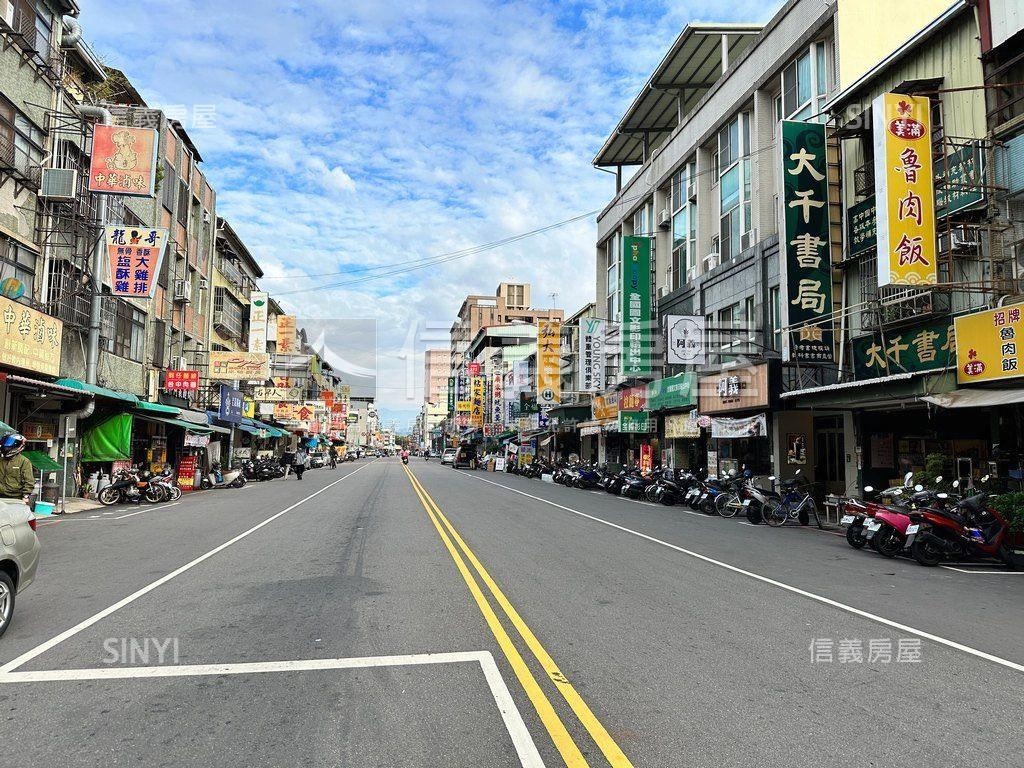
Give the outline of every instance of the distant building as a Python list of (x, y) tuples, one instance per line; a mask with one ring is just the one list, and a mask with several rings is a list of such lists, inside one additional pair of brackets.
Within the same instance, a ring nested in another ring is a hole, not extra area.
[(424, 360), (424, 403), (445, 404), (447, 400), (448, 379), (451, 370), (450, 366), (451, 360), (450, 349), (429, 349), (425, 351)]

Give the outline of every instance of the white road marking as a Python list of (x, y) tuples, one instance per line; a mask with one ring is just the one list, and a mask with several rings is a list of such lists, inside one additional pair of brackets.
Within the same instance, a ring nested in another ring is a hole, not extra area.
[(544, 763), (491, 653), (486, 651), (471, 652), (399, 655), (391, 656), (194, 665), (136, 667), (114, 667), (23, 672), (11, 672), (0, 674), (0, 685), (26, 683), (168, 678), (177, 677), (235, 675), (283, 672), (294, 672), (430, 665), (473, 662), (479, 663), (523, 768), (544, 768)]
[(548, 500), (484, 478), (475, 477), (479, 480), (563, 510), (568, 512), (679, 552), (702, 561), (849, 613), (922, 638), (1020, 672), (1024, 672), (1024, 665), (986, 652), (871, 613), (823, 596), (732, 565), (664, 541), (651, 536), (556, 503)]
[(141, 509), (131, 513), (112, 518), (114, 520), (119, 520), (138, 515), (150, 511), (176, 506), (182, 502), (178, 501), (160, 505), (156, 505)]
[(374, 463), (373, 460), (343, 477), (327, 485), (238, 535), (133, 593), (119, 601), (21, 655), (0, 667), (0, 674), (7, 673), (17, 668), (131, 603), (243, 539), (320, 494)]
[(989, 570), (969, 569), (959, 568), (947, 565), (940, 565), (941, 568), (961, 573), (972, 574), (997, 575), (1024, 575), (1024, 571), (998, 570)]

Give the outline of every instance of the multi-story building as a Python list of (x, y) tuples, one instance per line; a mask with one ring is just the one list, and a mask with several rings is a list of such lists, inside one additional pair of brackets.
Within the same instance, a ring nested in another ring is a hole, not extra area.
[(448, 379), (450, 375), (451, 355), (449, 349), (427, 349), (424, 353), (424, 402), (436, 404), (447, 404)]
[(216, 250), (212, 272), (212, 298), (210, 345), (211, 350), (234, 351), (248, 351), (248, 324), (247, 319), (252, 291), (257, 289), (257, 280), (265, 274), (229, 223), (225, 219), (217, 217)]
[(469, 345), (481, 329), (493, 325), (505, 325), (515, 323), (534, 324), (540, 319), (562, 319), (564, 312), (559, 309), (539, 309), (531, 307), (530, 285), (523, 283), (504, 283), (500, 283), (493, 296), (481, 295), (469, 295), (464, 301), (450, 330), (451, 345), (450, 350), (451, 358), (450, 371), (457, 371), (465, 365)]

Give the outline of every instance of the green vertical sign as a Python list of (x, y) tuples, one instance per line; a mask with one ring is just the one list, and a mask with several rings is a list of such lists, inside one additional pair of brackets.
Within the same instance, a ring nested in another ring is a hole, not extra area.
[(782, 121), (783, 226), (780, 235), (783, 296), (783, 359), (803, 362), (834, 363), (833, 302), (825, 126), (820, 123)]
[(620, 348), (621, 352), (620, 369), (623, 375), (629, 377), (645, 377), (651, 374), (650, 348), (651, 336), (650, 321), (651, 307), (650, 284), (650, 257), (651, 243), (649, 237), (623, 237), (622, 269), (621, 316)]
[(451, 415), (455, 413), (456, 385), (456, 380), (453, 376), (448, 378), (447, 397), (447, 406), (448, 414)]

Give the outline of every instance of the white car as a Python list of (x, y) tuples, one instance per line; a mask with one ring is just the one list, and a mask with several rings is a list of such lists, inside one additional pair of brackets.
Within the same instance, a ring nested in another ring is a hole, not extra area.
[(4, 634), (13, 619), (16, 596), (29, 586), (35, 578), (41, 546), (35, 532), (36, 520), (26, 503), (12, 499), (0, 500), (0, 637)]
[(453, 464), (457, 451), (453, 448), (449, 448), (444, 450), (441, 456), (441, 464)]

